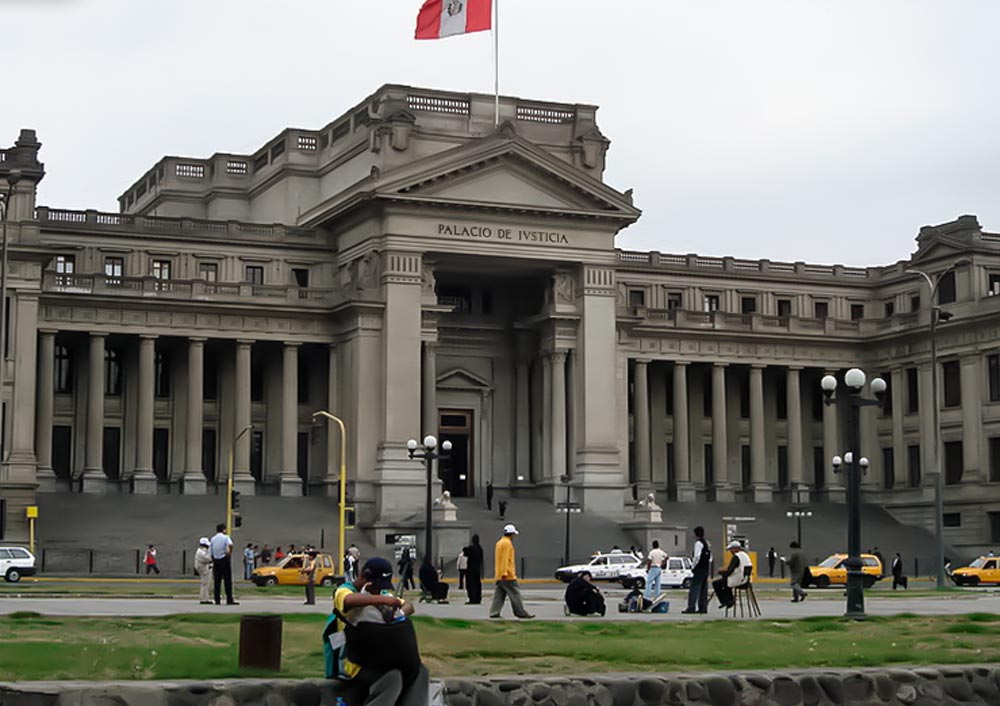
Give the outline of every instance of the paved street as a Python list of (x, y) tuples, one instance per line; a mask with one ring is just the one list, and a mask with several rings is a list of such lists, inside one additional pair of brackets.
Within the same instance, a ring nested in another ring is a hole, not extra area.
[[(0, 615), (19, 611), (32, 611), (48, 615), (107, 616), (148, 616), (208, 612), (253, 613), (267, 612), (294, 613), (314, 612), (324, 614), (329, 612), (329, 598), (320, 598), (317, 606), (304, 606), (300, 598), (284, 596), (264, 597), (258, 593), (247, 591), (238, 595), (240, 606), (206, 606), (185, 598), (38, 598), (32, 597), (0, 598)], [(870, 615), (890, 615), (904, 613), (923, 615), (942, 615), (981, 612), (1000, 613), (1000, 594), (992, 590), (930, 597), (903, 597), (868, 595), (866, 607)], [(837, 616), (844, 613), (844, 599), (840, 591), (812, 591), (807, 602), (792, 604), (784, 592), (766, 591), (758, 595), (764, 618), (797, 618), (820, 615)], [(609, 602), (608, 620), (700, 620), (721, 618), (723, 614), (714, 604), (707, 616), (683, 615), (685, 593), (671, 593), (671, 610), (667, 615), (619, 614), (616, 605), (623, 591), (606, 592)], [(472, 620), (487, 619), (490, 594), (485, 595), (483, 606), (464, 605), (464, 594), (455, 594), (457, 599), (448, 604), (421, 604), (416, 608), (421, 615)], [(526, 589), (526, 605), (539, 619), (564, 621), (560, 586)], [(504, 610), (505, 617), (511, 616), (508, 605)]]

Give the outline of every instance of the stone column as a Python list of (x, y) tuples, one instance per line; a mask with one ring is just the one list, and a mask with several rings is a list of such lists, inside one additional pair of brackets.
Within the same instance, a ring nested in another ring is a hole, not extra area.
[(91, 332), (89, 348), (89, 364), (85, 456), (85, 463), (82, 479), (82, 491), (86, 493), (102, 493), (107, 491), (107, 477), (103, 468), (103, 446), (105, 366), (105, 333)]
[(717, 502), (733, 502), (735, 498), (734, 486), (729, 476), (726, 381), (726, 370), (728, 363), (718, 363), (713, 364), (712, 377), (712, 433), (713, 465), (715, 476), (715, 498)]
[(423, 341), (422, 391), (422, 435), (433, 434), (436, 438), (438, 434), (438, 417), (436, 395), (437, 369), (436, 362), (436, 355), (437, 343), (433, 341)]
[(531, 451), (532, 446), (531, 433), (530, 376), (530, 366), (529, 361), (522, 351), (517, 351), (516, 356), (515, 371), (515, 435), (516, 473), (512, 481), (516, 483), (530, 483)]
[(280, 496), (302, 496), (302, 482), (298, 474), (297, 463), (298, 403), (298, 361), (299, 343), (285, 343), (283, 353), (282, 380), (282, 465), (280, 473)]
[[(833, 456), (843, 456), (845, 449), (841, 448), (837, 416), (839, 404), (829, 404), (823, 403), (823, 428), (824, 468), (828, 498), (833, 502), (846, 502), (845, 491), (841, 475), (833, 472), (832, 461)], [(836, 376), (836, 371), (827, 371), (823, 374)], [(841, 394), (842, 386), (838, 386), (837, 395)], [(814, 394), (823, 394), (820, 390)]]
[[(11, 395), (4, 421), (11, 433), (9, 449), (5, 464), (0, 470), (1, 491), (8, 499), (9, 513), (18, 505), (24, 488), (29, 485), (33, 491), (36, 482), (37, 460), (35, 449), (36, 397), (37, 393), (36, 370), (38, 351), (37, 323), (38, 317), (38, 298), (36, 294), (20, 293), (15, 296), (12, 291), (11, 300), (13, 329), (9, 331), (9, 350), (13, 365), (13, 378), (11, 382)], [(12, 530), (16, 527), (18, 523), (12, 523)]]
[(634, 364), (633, 387), (634, 391), (633, 402), (634, 426), (635, 479), (638, 487), (638, 497), (642, 498), (652, 490), (650, 421), (648, 371), (649, 359), (635, 359)]
[(800, 379), (800, 367), (790, 366), (787, 371), (787, 381), (786, 385), (787, 399), (786, 407), (787, 413), (787, 423), (789, 480), (791, 488), (791, 498), (793, 503), (809, 503), (809, 489), (804, 477), (804, 459), (801, 398)]
[(207, 480), (203, 470), (204, 364), (205, 338), (191, 337), (188, 343), (187, 396), (185, 454), (185, 466), (182, 479), (182, 493), (192, 495), (204, 495), (207, 491)]
[(567, 437), (566, 414), (566, 351), (554, 351), (550, 354), (551, 366), (551, 421), (549, 441), (550, 455), (550, 470), (553, 481), (559, 481), (560, 477), (567, 473), (567, 456), (566, 441)]
[(893, 474), (893, 487), (905, 487), (907, 483), (907, 474), (906, 469), (908, 460), (904, 434), (906, 375), (904, 368), (896, 368), (890, 371), (892, 407), (892, 420)]
[(983, 430), (982, 411), (983, 395), (985, 387), (981, 376), (982, 366), (982, 358), (978, 352), (961, 358), (961, 403), (963, 431), (963, 471), (962, 484), (978, 484), (989, 474), (983, 473), (981, 449)]
[[(932, 369), (929, 362), (919, 366), (918, 380), (920, 457), (921, 464), (921, 485), (924, 489), (924, 497), (932, 499), (936, 480), (934, 474), (938, 472), (941, 467), (939, 457), (940, 450), (937, 446), (934, 424), (934, 404), (932, 378)], [(938, 382), (940, 386), (941, 377), (939, 370)]]
[(552, 421), (553, 417), (552, 388), (552, 360), (550, 355), (542, 353), (540, 357), (542, 378), (542, 430), (540, 442), (542, 471), (541, 476), (543, 480), (550, 481), (553, 475), (552, 466), (552, 455), (550, 451), (552, 441)]
[(52, 436), (54, 405), (54, 351), (56, 330), (39, 330), (37, 380), (37, 416), (35, 434), (36, 453), (38, 466), (36, 476), (38, 484), (37, 492), (54, 492), (56, 488), (56, 478), (52, 465)]
[(136, 430), (136, 466), (132, 474), (132, 491), (136, 494), (155, 494), (157, 489), (157, 479), (153, 469), (153, 447), (155, 368), (155, 342), (157, 337), (153, 335), (140, 335)]
[(750, 435), (751, 457), (751, 483), (754, 502), (763, 503), (771, 502), (773, 498), (773, 485), (766, 480), (766, 458), (763, 383), (763, 370), (765, 366), (756, 364), (751, 366), (750, 373)]
[(687, 372), (689, 363), (685, 361), (675, 361), (673, 369), (673, 431), (675, 483), (677, 502), (694, 502), (696, 498), (696, 492), (690, 478), (690, 468), (688, 408)]
[[(327, 436), (327, 457), (326, 472), (321, 484), (320, 493), (327, 497), (339, 497), (340, 454), (341, 434), (339, 425), (335, 422), (324, 417), (316, 419), (324, 424)], [(338, 377), (339, 363), (338, 346), (330, 343), (328, 355), (328, 385), (326, 410), (338, 417), (342, 415), (338, 402)]]
[[(862, 457), (867, 458), (869, 462), (868, 469), (861, 474), (861, 489), (863, 493), (877, 493), (881, 485), (880, 475), (881, 477), (882, 461), (878, 433), (878, 406), (868, 406), (860, 408), (859, 415), (859, 451)], [(875, 397), (870, 391), (870, 380), (864, 388), (865, 393), (870, 399)], [(871, 379), (875, 379), (874, 373)]]
[[(235, 416), (234, 435), (238, 436), (251, 424), (251, 362), (252, 340), (238, 340), (236, 344), (235, 383)], [(255, 480), (250, 471), (250, 444), (252, 431), (245, 431), (233, 449), (233, 488), (244, 495), (253, 495), (255, 491)]]

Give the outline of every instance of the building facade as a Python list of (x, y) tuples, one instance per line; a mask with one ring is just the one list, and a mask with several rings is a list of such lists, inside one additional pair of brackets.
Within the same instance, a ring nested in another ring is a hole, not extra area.
[[(121, 195), (119, 213), (59, 210), (35, 204), (36, 185), (44, 176), (36, 136), (29, 130), (0, 155), (0, 186), (13, 170), (20, 176), (8, 206), (9, 259), (3, 465), (0, 480), (8, 538), (24, 534), (24, 509), (41, 492), (206, 494), (232, 476), (243, 493), (336, 493), (340, 438), (311, 417), (324, 408), (345, 419), (349, 493), (363, 525), (391, 525), (421, 512), (424, 468), (407, 457), (406, 440), (431, 433), (454, 442), (452, 457), (440, 469), (440, 482), (457, 497), (482, 494), (487, 483), (511, 493), (561, 499), (567, 485), (586, 511), (619, 517), (641, 495), (656, 490), (668, 502), (838, 502), (845, 492), (829, 461), (845, 447), (842, 410), (822, 404), (819, 378), (857, 366), (890, 382), (882, 407), (863, 410), (862, 451), (871, 461), (863, 491), (907, 522), (930, 525), (935, 461), (929, 327), (932, 303), (946, 313), (937, 335), (948, 541), (971, 549), (1000, 541), (1000, 295), (1000, 235), (984, 232), (973, 215), (921, 231), (910, 259), (885, 267), (860, 268), (617, 250), (614, 236), (641, 216), (630, 197), (602, 181), (609, 142), (597, 127), (595, 107), (501, 98), (497, 127), (492, 97), (387, 85), (320, 130), (287, 129), (253, 154), (163, 158)], [(959, 264), (941, 279), (935, 303), (915, 268), (936, 277)]]

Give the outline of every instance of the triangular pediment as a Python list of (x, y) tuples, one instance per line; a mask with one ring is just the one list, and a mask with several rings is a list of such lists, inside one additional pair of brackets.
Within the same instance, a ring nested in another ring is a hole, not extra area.
[(492, 386), (489, 381), (463, 368), (455, 368), (442, 373), (437, 378), (437, 387), (440, 389), (491, 389)]
[(917, 238), (918, 249), (911, 257), (910, 262), (923, 261), (946, 258), (966, 252), (974, 246), (974, 238), (981, 233), (981, 228), (975, 216), (968, 215), (960, 217), (954, 221), (936, 226), (923, 226)]

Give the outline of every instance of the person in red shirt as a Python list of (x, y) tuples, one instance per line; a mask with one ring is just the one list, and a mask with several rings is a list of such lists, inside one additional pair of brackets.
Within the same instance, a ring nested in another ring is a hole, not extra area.
[(158, 567), (157, 552), (153, 545), (149, 545), (146, 551), (144, 561), (146, 569), (146, 573), (148, 576), (151, 572), (155, 572), (158, 576), (161, 573)]

